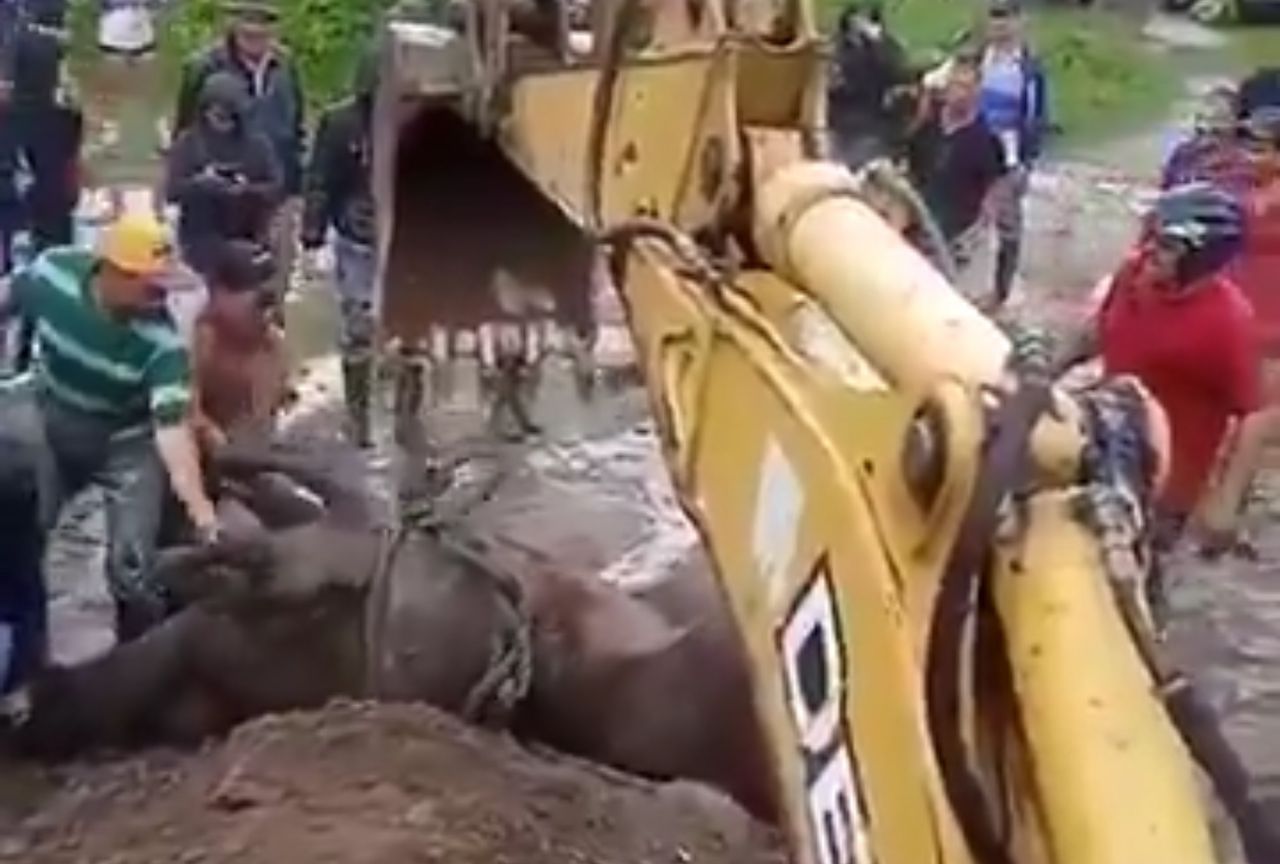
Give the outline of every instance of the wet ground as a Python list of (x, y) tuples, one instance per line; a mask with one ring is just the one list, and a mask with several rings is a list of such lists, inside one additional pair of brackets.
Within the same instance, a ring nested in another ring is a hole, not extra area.
[[(535, 411), (547, 434), (541, 443), (507, 454), (504, 482), (515, 504), (489, 503), (480, 514), (500, 540), (501, 551), (518, 558), (545, 559), (622, 580), (648, 578), (695, 555), (696, 537), (676, 505), (649, 426), (644, 395), (633, 387), (606, 388), (589, 406), (579, 402), (566, 361), (549, 366)], [(1280, 749), (1273, 745), (1280, 722), (1280, 684), (1273, 670), (1280, 657), (1280, 588), (1272, 583), (1280, 569), (1280, 530), (1269, 502), (1280, 499), (1267, 486), (1255, 511), (1263, 559), (1255, 563), (1231, 561), (1210, 566), (1186, 554), (1174, 566), (1175, 646), (1208, 689), (1260, 779), (1280, 778)], [(1131, 239), (1169, 130), (1162, 128), (1047, 164), (1033, 179), (1023, 277), (1013, 302), (1019, 316), (1061, 329), (1079, 321), (1093, 285), (1113, 267)], [(101, 193), (87, 196), (86, 224), (113, 199), (109, 189), (132, 189), (131, 198), (145, 194), (154, 175), (150, 151), (165, 135), (156, 117), (151, 66), (137, 65), (96, 72), (86, 81), (94, 132), (95, 176), (103, 183)], [(101, 581), (101, 521), (93, 492), (69, 508), (50, 560), (56, 659), (65, 662), (90, 656), (109, 646), (109, 606)], [(332, 436), (337, 424), (337, 363), (330, 350), (335, 318), (326, 280), (299, 281), (289, 306), (290, 334), (303, 397), (292, 423), (318, 437)], [(463, 363), (454, 389), (431, 408), (432, 427), (444, 444), (463, 442), (480, 431), (475, 370)], [(351, 470), (368, 478), (370, 492), (388, 501), (392, 461), (385, 446), (365, 457), (335, 445), (335, 459), (347, 459)], [(607, 329), (600, 362), (619, 369), (629, 360), (620, 310), (605, 297), (600, 304)], [(174, 765), (174, 788), (196, 796), (190, 773), (205, 768)], [(353, 808), (305, 801), (297, 806), (322, 812), (353, 812)], [(269, 819), (283, 811), (273, 804), (234, 821)], [(229, 823), (202, 815), (189, 824), (204, 832)], [(54, 852), (21, 860), (84, 860)], [(680, 857), (661, 860), (721, 860)], [(447, 860), (504, 860), (498, 857)], [(378, 429), (384, 445), (389, 431)]]

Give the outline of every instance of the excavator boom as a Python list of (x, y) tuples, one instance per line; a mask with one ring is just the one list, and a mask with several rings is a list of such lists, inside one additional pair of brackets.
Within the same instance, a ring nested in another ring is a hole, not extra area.
[[(856, 177), (823, 160), (825, 43), (804, 0), (600, 0), (584, 13), (554, 1), (466, 0), (442, 19), (389, 25), (375, 139), (385, 335), (410, 342), (498, 318), (542, 315), (589, 335), (589, 295), (602, 259), (623, 300), (671, 475), (682, 502), (704, 538), (751, 659), (758, 713), (769, 734), (795, 859), (804, 864), (1040, 864), (1207, 864), (1215, 860), (1191, 760), (1163, 708), (1147, 653), (1139, 594), (1141, 497), (1159, 470), (1161, 415), (1130, 381), (1080, 397), (1051, 386), (1044, 366), (973, 308), (864, 201)], [(1127, 430), (1145, 461), (1137, 473), (1120, 471), (1105, 444)]]

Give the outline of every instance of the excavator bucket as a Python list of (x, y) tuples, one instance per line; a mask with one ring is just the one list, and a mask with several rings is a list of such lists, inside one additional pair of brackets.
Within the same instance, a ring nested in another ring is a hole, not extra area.
[(583, 232), (506, 157), (497, 142), (464, 114), (466, 93), (471, 92), (465, 82), (433, 90), (420, 70), (397, 65), (398, 52), (389, 53), (374, 135), (376, 189), (382, 226), (380, 320), (383, 336), (406, 343), (425, 343), (445, 332), (455, 335), (491, 324), (554, 323), (559, 331), (584, 336), (591, 331), (591, 293), (595, 248)]

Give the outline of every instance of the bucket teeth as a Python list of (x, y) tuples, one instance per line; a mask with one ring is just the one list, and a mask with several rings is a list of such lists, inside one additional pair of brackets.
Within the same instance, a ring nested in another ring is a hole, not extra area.
[(496, 368), (498, 356), (497, 337), (494, 324), (487, 322), (479, 327), (477, 333), (477, 356), (482, 372)]
[(428, 350), (431, 362), (431, 374), (432, 405), (437, 407), (452, 399), (455, 389), (454, 360), (454, 334), (445, 327), (436, 325), (431, 328)]
[(525, 326), (523, 335), (524, 339), (524, 362), (532, 368), (539, 362), (542, 351), (542, 328), (536, 323), (530, 323)]
[(575, 332), (565, 333), (566, 350), (570, 357), (576, 386), (579, 397), (584, 401), (591, 401), (595, 395), (598, 375), (593, 347), (594, 338)]

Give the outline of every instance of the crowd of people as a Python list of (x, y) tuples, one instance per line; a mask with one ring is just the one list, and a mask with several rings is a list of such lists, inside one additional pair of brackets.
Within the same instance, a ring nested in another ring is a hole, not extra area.
[(1174, 477), (1166, 486), (1162, 502), (1167, 528), (1176, 529), (1194, 518), (1206, 553), (1254, 551), (1239, 529), (1248, 489), (1259, 469), (1265, 444), (1279, 432), (1275, 421), (1280, 367), (1280, 303), (1275, 294), (1280, 275), (1280, 97), (1274, 90), (1273, 101), (1241, 99), (1280, 72), (1263, 69), (1236, 87), (1222, 87), (1212, 94), (1205, 113), (1190, 138), (1173, 151), (1162, 170), (1162, 193), (1135, 249), (1111, 279), (1098, 317), (1100, 342), (1107, 371), (1136, 373), (1159, 398), (1170, 418), (1174, 447)]
[[(1081, 359), (1100, 354), (1106, 373), (1137, 375), (1166, 410), (1172, 430), (1173, 467), (1158, 501), (1160, 542), (1167, 546), (1192, 523), (1206, 554), (1252, 551), (1240, 531), (1240, 516), (1267, 443), (1280, 429), (1280, 255), (1280, 68), (1263, 68), (1241, 81), (1212, 89), (1190, 135), (1172, 150), (1159, 176), (1162, 193), (1144, 222), (1136, 245), (1099, 292), (1100, 306), (1086, 328)], [(944, 62), (925, 69), (913, 68), (906, 52), (887, 29), (877, 0), (868, 0), (841, 15), (829, 110), (835, 155), (855, 170), (877, 157), (898, 162), (914, 181), (957, 269), (957, 288), (990, 311), (1005, 305), (1015, 283), (1021, 247), (1023, 200), (1046, 137), (1052, 130), (1050, 82), (1026, 35), (1026, 17), (1017, 0), (990, 0), (982, 26), (958, 40)]]
[[(371, 128), (377, 65), (371, 54), (360, 63), (349, 98), (324, 112), (308, 142), (303, 80), (278, 36), (279, 12), (270, 0), (229, 2), (226, 33), (186, 65), (164, 163), (163, 198), (178, 209), (176, 242), (155, 212), (126, 211), (105, 228), (92, 250), (75, 247), (72, 217), (79, 194), (80, 111), (59, 86), (66, 42), (63, 0), (24, 0), (3, 4), (0, 88), (0, 266), (11, 276), (0, 296), (0, 322), (19, 319), (38, 357), (0, 398), (0, 445), (41, 468), (36, 489), (9, 488), (7, 498), (28, 495), (34, 529), (0, 533), (4, 543), (42, 542), (65, 501), (91, 482), (106, 490), (107, 574), (121, 640), (150, 628), (168, 612), (169, 600), (150, 575), (168, 503), (175, 498), (197, 538), (216, 539), (220, 521), (205, 484), (202, 454), (242, 430), (263, 431), (287, 399), (281, 309), (296, 258), (331, 245), (342, 316), (340, 347), (351, 435), (368, 445), (377, 224), (371, 190)], [(1222, 88), (1193, 137), (1175, 149), (1163, 174), (1164, 188), (1132, 253), (1110, 279), (1081, 357), (1099, 353), (1108, 372), (1139, 377), (1165, 408), (1173, 432), (1173, 471), (1158, 504), (1170, 538), (1201, 508), (1214, 475), (1220, 478), (1204, 519), (1208, 547), (1238, 546), (1235, 520), (1264, 443), (1276, 430), (1280, 399), (1280, 301), (1270, 294), (1280, 272), (1280, 109), (1265, 70), (1238, 88)], [(959, 269), (958, 288), (991, 309), (1006, 303), (1014, 289), (1022, 242), (1024, 198), (1050, 130), (1050, 82), (1025, 33), (1025, 15), (1017, 0), (990, 0), (982, 27), (933, 69), (914, 69), (874, 0), (842, 14), (830, 114), (835, 155), (855, 167), (882, 156), (904, 164)], [(0, 693), (12, 690), (43, 654), (43, 580), (38, 569), (0, 587)], [(166, 308), (177, 263), (196, 274), (206, 296), (189, 331)], [(32, 236), (34, 258), (14, 271), (13, 238), (22, 231)], [(135, 23), (130, 50), (148, 41)]]
[[(79, 194), (80, 111), (62, 90), (65, 44), (62, 0), (20, 0), (6, 21), (0, 132), (12, 161), (0, 163), (0, 209), (7, 241), (20, 232), (30, 234), (34, 248), (17, 267), (7, 252), (5, 289), (0, 291), (0, 324), (22, 323), (24, 351), (0, 401), (0, 448), (7, 448), (5, 464), (39, 465), (36, 489), (6, 489), (6, 502), (27, 496), (28, 523), (7, 505), (1, 531), (41, 545), (68, 500), (90, 483), (105, 490), (108, 586), (116, 605), (116, 637), (126, 641), (154, 625), (170, 611), (170, 601), (151, 573), (160, 537), (172, 512), (197, 540), (211, 542), (222, 530), (205, 478), (206, 454), (231, 435), (266, 433), (287, 398), (282, 302), (299, 247), (309, 254), (332, 242), (342, 309), (342, 344), (353, 435), (367, 445), (374, 266), (374, 212), (370, 192), (370, 127), (376, 65), (371, 55), (361, 62), (352, 97), (322, 114), (314, 143), (306, 140), (302, 78), (278, 37), (279, 11), (270, 0), (228, 2), (226, 34), (185, 65), (157, 207), (121, 210), (88, 247), (75, 243), (72, 220)], [(0, 591), (0, 690), (7, 693), (43, 657), (43, 578), (37, 566), (31, 573), (5, 575)], [(174, 314), (173, 296), (194, 283), (202, 296), (193, 322)], [(174, 236), (158, 211), (164, 203), (178, 210)], [(51, 147), (53, 127), (67, 126), (66, 146)], [(24, 171), (31, 174), (30, 188), (19, 188)]]
[(1026, 36), (1025, 17), (1019, 0), (990, 0), (982, 26), (962, 35), (945, 61), (926, 69), (914, 67), (906, 50), (887, 28), (879, 0), (866, 0), (845, 10), (840, 18), (828, 113), (836, 156), (854, 170), (879, 157), (901, 162), (922, 197), (958, 268), (957, 285), (970, 299), (991, 310), (1006, 303), (1014, 287), (1020, 261), (1024, 203), (1031, 173), (1052, 127), (1049, 114), (1050, 95), (1047, 74)]

